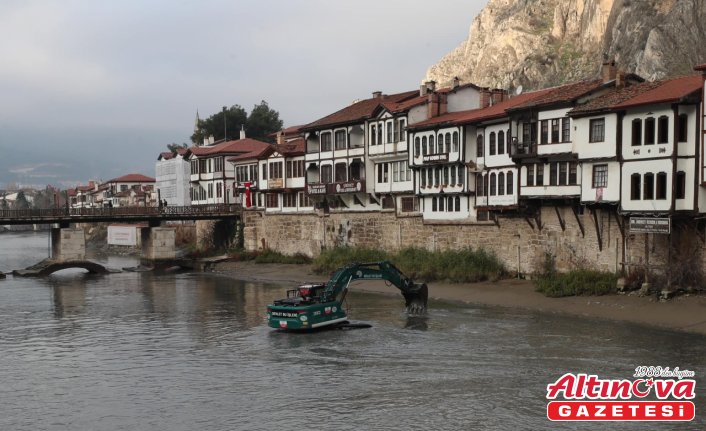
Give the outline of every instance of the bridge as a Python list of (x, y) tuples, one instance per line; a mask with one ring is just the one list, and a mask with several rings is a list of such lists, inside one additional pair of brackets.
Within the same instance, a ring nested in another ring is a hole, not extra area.
[(13, 210), (0, 210), (0, 225), (55, 224), (62, 226), (68, 226), (73, 223), (79, 223), (120, 222), (125, 223), (148, 222), (150, 226), (156, 226), (163, 221), (224, 219), (225, 218), (240, 218), (243, 207), (239, 204), (213, 204), (211, 205), (183, 206), (151, 207), (80, 208), (60, 208)]
[[(163, 207), (127, 207), (105, 208), (66, 208), (11, 210), (0, 210), (0, 225), (20, 225), (35, 224), (54, 225), (51, 234), (52, 251), (51, 260), (52, 267), (43, 268), (38, 275), (45, 275), (54, 271), (70, 267), (81, 267), (92, 272), (101, 272), (85, 259), (85, 235), (83, 229), (69, 227), (73, 223), (147, 223), (148, 227), (141, 229), (141, 241), (144, 258), (155, 261), (175, 260), (176, 249), (175, 244), (176, 234), (174, 228), (160, 226), (163, 221), (198, 220), (241, 219), (243, 206), (237, 204), (215, 204), (210, 205)], [(70, 266), (62, 265), (71, 262)], [(82, 261), (85, 266), (81, 266)]]

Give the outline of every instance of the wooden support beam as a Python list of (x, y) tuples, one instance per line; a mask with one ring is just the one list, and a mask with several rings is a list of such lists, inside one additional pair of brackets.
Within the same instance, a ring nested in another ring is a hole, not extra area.
[(625, 236), (625, 227), (623, 222), (621, 222), (619, 214), (618, 215), (617, 211), (613, 213), (615, 217), (616, 222), (618, 226), (622, 237), (624, 238)]
[(532, 229), (533, 230), (535, 230), (535, 227), (533, 223), (532, 222), (531, 218), (527, 217), (525, 217), (525, 219), (528, 224)]
[(582, 238), (585, 238), (585, 230), (583, 225), (576, 210), (576, 206), (572, 206), (572, 211), (579, 226), (581, 232)]
[(541, 233), (541, 231), (543, 227), (541, 220), (541, 207), (540, 207), (534, 217), (538, 229)]
[(557, 206), (554, 206), (555, 212), (559, 221), (562, 231), (565, 231), (566, 229), (566, 225), (565, 221), (562, 217)]
[(599, 227), (598, 222), (597, 213), (595, 209), (591, 209), (591, 214), (593, 218), (597, 237), (599, 247), (599, 251), (602, 251), (603, 244), (602, 243), (602, 236)]

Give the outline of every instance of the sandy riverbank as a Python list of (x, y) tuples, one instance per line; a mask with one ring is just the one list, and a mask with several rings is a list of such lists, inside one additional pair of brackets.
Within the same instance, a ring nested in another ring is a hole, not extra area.
[[(614, 295), (587, 297), (548, 298), (534, 291), (534, 286), (530, 281), (520, 280), (505, 280), (494, 283), (489, 282), (468, 284), (429, 283), (429, 297), (437, 300), (525, 309), (543, 312), (573, 315), (649, 325), (669, 329), (706, 335), (706, 295), (681, 296), (665, 302), (659, 301), (651, 297), (641, 297), (634, 295)], [(216, 270), (235, 279), (293, 285), (308, 281), (325, 281), (327, 277), (314, 274), (309, 265), (257, 264), (250, 262), (225, 262), (218, 265)], [(357, 282), (350, 287), (354, 290), (386, 294), (397, 294), (396, 289), (392, 289), (379, 282)]]

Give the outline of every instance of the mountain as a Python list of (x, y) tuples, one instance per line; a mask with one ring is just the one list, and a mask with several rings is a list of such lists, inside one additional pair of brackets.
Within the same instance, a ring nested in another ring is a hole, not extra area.
[(604, 60), (613, 60), (625, 72), (638, 74), (649, 80), (692, 73), (694, 65), (706, 63), (706, 0), (490, 0), (487, 5), (472, 22), (467, 40), (429, 69), (424, 80), (435, 80), (443, 85), (450, 83), (456, 75), (463, 81), (489, 87), (511, 89), (521, 85), (529, 89), (541, 88), (593, 77), (597, 75)]

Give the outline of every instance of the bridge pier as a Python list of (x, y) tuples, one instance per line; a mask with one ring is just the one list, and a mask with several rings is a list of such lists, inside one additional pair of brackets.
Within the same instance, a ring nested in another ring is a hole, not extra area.
[(83, 229), (75, 228), (52, 228), (51, 236), (52, 240), (52, 259), (57, 262), (72, 261), (80, 261), (85, 260), (86, 251), (85, 240), (85, 234)]
[(155, 260), (174, 259), (176, 256), (176, 229), (172, 228), (158, 227), (150, 227), (141, 229), (141, 239), (143, 256), (150, 260)]

